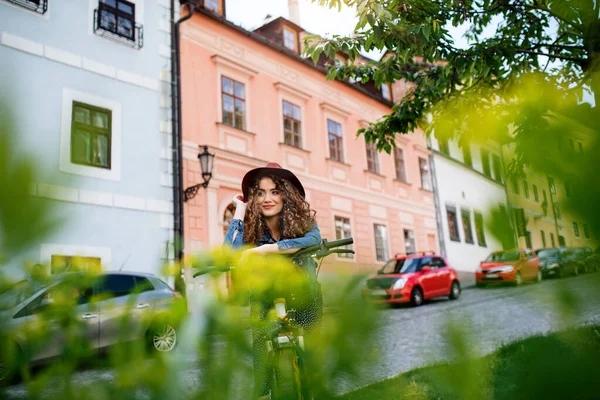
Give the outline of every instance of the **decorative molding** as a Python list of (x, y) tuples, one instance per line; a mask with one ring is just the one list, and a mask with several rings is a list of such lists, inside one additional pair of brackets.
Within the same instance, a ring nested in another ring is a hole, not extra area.
[(66, 65), (88, 71), (140, 87), (155, 91), (159, 90), (158, 80), (153, 78), (145, 77), (139, 74), (124, 70), (88, 59), (80, 55), (56, 48), (52, 47), (17, 36), (2, 32), (1, 44), (24, 52), (46, 58), (53, 61), (62, 63)]
[(114, 206), (118, 208), (123, 208), (141, 211), (146, 211), (146, 199), (142, 197), (123, 195), (114, 195)]
[(309, 94), (293, 87), (281, 82), (277, 82), (272, 85), (274, 86), (276, 90), (281, 91), (296, 97), (306, 102), (313, 96)]
[(79, 202), (78, 190), (70, 188), (53, 185), (45, 184), (38, 184), (37, 193), (38, 196), (61, 201), (68, 202)]
[(111, 207), (114, 205), (113, 201), (113, 197), (112, 193), (99, 192), (95, 191), (91, 191), (80, 189), (79, 192), (79, 202), (85, 204), (105, 206)]
[(320, 108), (327, 112), (335, 114), (342, 117), (342, 118), (347, 119), (351, 114), (351, 112), (345, 110), (337, 106), (327, 102), (322, 102), (319, 104)]
[(58, 62), (75, 67), (76, 68), (81, 68), (82, 64), (82, 57), (78, 55), (59, 49), (45, 45), (44, 48), (44, 56), (49, 59)]
[(256, 76), (258, 72), (249, 68), (244, 65), (238, 63), (220, 55), (214, 55), (210, 57), (216, 65), (228, 68), (228, 69), (232, 69), (247, 76), (249, 78)]
[(16, 49), (24, 52), (43, 57), (44, 52), (43, 48), (43, 44), (36, 42), (17, 36), (13, 35), (3, 32), (1, 41), (2, 45)]

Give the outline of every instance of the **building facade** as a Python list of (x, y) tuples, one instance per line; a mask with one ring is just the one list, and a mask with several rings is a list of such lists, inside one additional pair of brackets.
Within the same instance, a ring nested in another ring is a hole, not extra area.
[(435, 189), (437, 200), (438, 218), (440, 229), (440, 247), (451, 265), (458, 270), (473, 272), (491, 252), (504, 249), (502, 243), (493, 235), (489, 225), (492, 209), (499, 207), (508, 209), (504, 170), (500, 146), (490, 142), (485, 144), (469, 143), (460, 147), (455, 140), (444, 140), (431, 137), (430, 141), (433, 152), (433, 162)]
[(332, 240), (352, 235), (356, 254), (352, 257), (333, 256), (324, 262), (322, 272), (340, 270), (350, 273), (373, 271), (396, 253), (438, 250), (437, 230), (427, 144), (422, 132), (399, 137), (394, 154), (378, 153), (356, 131), (391, 111), (392, 97), (399, 89), (395, 87), (376, 88), (347, 82), (327, 81), (323, 59), (316, 65), (301, 56), (303, 31), (299, 22), (278, 18), (251, 32), (226, 21), (222, 1), (205, 1), (190, 20), (182, 25), (181, 57), (184, 158), (184, 188), (203, 182), (197, 155), (205, 144), (215, 154), (213, 175), (209, 185), (185, 204), (185, 248), (188, 253), (221, 244), (233, 212), (232, 197), (241, 191), (241, 179), (247, 171), (273, 161), (293, 171), (303, 183), (311, 206), (316, 212), (322, 236)]
[(170, 1), (128, 0), (0, 0), (0, 65), (3, 93), (10, 93), (18, 135), (23, 149), (35, 157), (45, 177), (32, 188), (34, 195), (56, 201), (58, 213), (65, 220), (60, 230), (16, 263), (28, 261), (43, 262), (51, 272), (85, 268), (121, 269), (161, 274), (164, 261), (170, 257), (167, 250), (172, 242), (172, 198), (169, 78), (170, 50)]

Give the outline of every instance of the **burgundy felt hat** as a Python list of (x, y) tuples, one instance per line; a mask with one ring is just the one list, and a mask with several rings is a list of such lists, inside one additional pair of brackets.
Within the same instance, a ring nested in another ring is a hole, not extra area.
[(264, 167), (256, 168), (251, 170), (246, 173), (242, 181), (242, 190), (245, 202), (248, 198), (249, 185), (250, 186), (254, 180), (267, 176), (274, 175), (288, 180), (298, 191), (303, 198), (305, 197), (305, 191), (299, 179), (290, 171), (281, 167), (278, 163), (270, 162)]

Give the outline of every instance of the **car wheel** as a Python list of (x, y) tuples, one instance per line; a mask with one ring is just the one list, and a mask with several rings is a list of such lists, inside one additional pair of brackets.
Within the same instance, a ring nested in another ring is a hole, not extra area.
[(558, 274), (557, 272), (558, 278), (563, 278), (564, 276), (564, 269), (562, 265), (558, 267)]
[(424, 299), (422, 289), (418, 287), (416, 287), (412, 290), (411, 295), (411, 303), (414, 307), (418, 307), (422, 304)]
[(538, 269), (535, 280), (536, 280), (537, 283), (541, 282), (543, 278), (543, 276), (541, 270)]
[(520, 286), (522, 283), (522, 279), (520, 271), (519, 270), (516, 274), (515, 279), (515, 283), (514, 281), (515, 286)]
[(458, 281), (453, 281), (452, 283), (450, 292), (449, 297), (451, 300), (455, 300), (458, 299), (461, 293), (461, 290), (460, 285)]
[(149, 336), (150, 343), (152, 350), (165, 353), (172, 351), (176, 347), (177, 341), (177, 333), (175, 329), (172, 325), (164, 324), (152, 329)]
[(573, 276), (578, 276), (579, 274), (579, 269), (578, 265), (575, 265), (573, 268)]

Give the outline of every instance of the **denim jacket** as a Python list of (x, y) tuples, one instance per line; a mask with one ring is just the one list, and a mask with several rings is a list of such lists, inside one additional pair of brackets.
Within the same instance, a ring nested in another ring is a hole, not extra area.
[[(305, 236), (293, 239), (286, 239), (277, 241), (273, 238), (268, 229), (265, 229), (263, 236), (258, 242), (258, 245), (270, 244), (277, 243), (280, 250), (285, 250), (294, 248), (303, 249), (320, 243), (321, 239), (320, 231), (316, 223), (311, 230), (307, 232)], [(238, 219), (233, 219), (229, 225), (227, 233), (224, 240), (224, 244), (230, 245), (234, 248), (238, 248), (243, 246), (244, 221)]]

